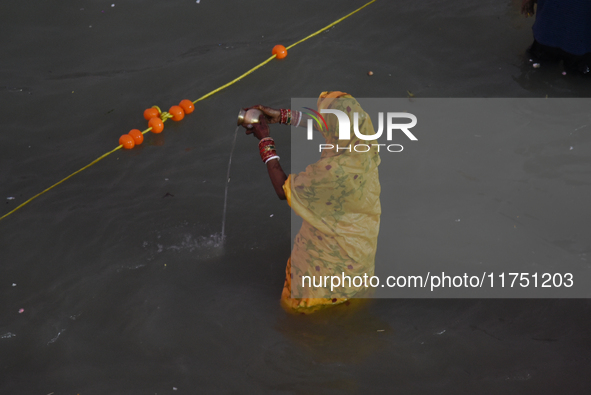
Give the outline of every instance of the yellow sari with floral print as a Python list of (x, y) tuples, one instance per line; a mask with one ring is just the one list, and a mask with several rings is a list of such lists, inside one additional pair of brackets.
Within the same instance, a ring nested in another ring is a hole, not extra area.
[[(281, 299), (283, 306), (294, 312), (309, 313), (331, 305), (341, 304), (355, 297), (359, 298), (367, 294), (368, 289), (363, 286), (342, 286), (335, 288), (301, 286), (302, 276), (369, 276), (374, 276), (375, 258), (381, 213), (378, 168), (380, 158), (377, 149), (371, 146), (376, 140), (360, 141), (351, 129), (351, 141), (338, 140), (338, 120), (334, 114), (324, 114), (328, 129), (321, 131), (327, 144), (331, 144), (336, 148), (323, 150), (319, 161), (308, 166), (304, 172), (290, 175), (283, 187), (291, 207), (303, 220), (302, 226), (294, 241), (294, 246), (287, 264), (286, 277)], [(347, 114), (353, 129), (353, 112), (359, 113), (359, 132), (365, 135), (375, 134), (371, 119), (352, 96), (342, 92), (323, 92), (318, 99), (318, 110), (330, 108), (339, 110)], [(372, 148), (366, 152), (358, 152), (342, 148), (349, 146), (353, 147), (358, 144), (367, 144)]]

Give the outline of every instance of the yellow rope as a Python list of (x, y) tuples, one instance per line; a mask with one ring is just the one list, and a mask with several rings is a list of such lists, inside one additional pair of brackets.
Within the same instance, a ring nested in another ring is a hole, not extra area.
[(376, 1), (377, 0), (372, 0), (367, 3), (349, 14), (341, 18), (325, 27), (310, 35), (293, 44), (286, 48), (288, 50), (297, 45), (317, 35), (339, 23), (349, 17)]
[(8, 216), (33, 200), (38, 197), (55, 187), (64, 182), (70, 178), (86, 169), (103, 159), (112, 153), (122, 148), (121, 144), (113, 150), (104, 154), (93, 161), (87, 165), (66, 177), (43, 191), (32, 197), (23, 203), (18, 206), (14, 209), (1, 217), (0, 216), (0, 220)]
[[(274, 55), (269, 58), (260, 64), (254, 67), (241, 75), (228, 83), (214, 90), (194, 101), (193, 102), (194, 104), (209, 97), (218, 92), (233, 84), (268, 63), (276, 57), (276, 55)], [(305, 41), (325, 31), (339, 23), (349, 17), (376, 1), (377, 0), (372, 0), (345, 16), (306, 37), (291, 45), (285, 48), (288, 50)]]
[(241, 79), (246, 76), (250, 74), (259, 68), (263, 66), (272, 60), (277, 56), (275, 55), (274, 55), (269, 58), (260, 64), (251, 69), (235, 79), (224, 85), (216, 89), (201, 97), (193, 102), (194, 104), (209, 97), (218, 92), (233, 84)]
[[(64, 182), (70, 178), (88, 168), (123, 147), (120, 144), (118, 147), (104, 154), (90, 163), (51, 186), (43, 191), (32, 197), (15, 208), (1, 217), (0, 220), (1, 220), (18, 210), (33, 200), (50, 190)], [(233, 80), (199, 98), (193, 102), (194, 104), (205, 99), (235, 83), (260, 68), (274, 59), (277, 55), (274, 55), (241, 75)], [(376, 1), (377, 0), (372, 0), (359, 8), (312, 34), (285, 48), (288, 50), (305, 41), (327, 30)], [(157, 109), (163, 122), (172, 117), (172, 115), (167, 112), (162, 112), (158, 106), (152, 106)], [(151, 127), (141, 132), (144, 134), (151, 131)]]

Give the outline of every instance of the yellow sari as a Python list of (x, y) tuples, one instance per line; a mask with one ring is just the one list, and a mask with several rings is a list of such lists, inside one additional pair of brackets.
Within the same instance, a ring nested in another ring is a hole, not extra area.
[[(281, 298), (282, 305), (289, 310), (300, 313), (310, 313), (325, 307), (346, 302), (353, 297), (362, 297), (368, 289), (363, 286), (338, 287), (331, 291), (330, 287), (301, 287), (301, 276), (361, 276), (365, 274), (369, 277), (374, 275), (375, 257), (381, 212), (378, 167), (380, 159), (377, 149), (373, 147), (367, 152), (350, 152), (341, 148), (359, 144), (376, 145), (377, 141), (360, 141), (351, 130), (352, 139), (348, 141), (338, 140), (338, 120), (334, 114), (324, 114), (329, 129), (321, 132), (327, 143), (342, 149), (323, 150), (319, 161), (308, 166), (304, 172), (290, 175), (283, 187), (291, 207), (303, 220), (302, 226), (295, 238), (294, 245), (286, 270), (286, 278)], [(330, 108), (339, 110), (347, 114), (353, 127), (353, 112), (359, 113), (359, 132), (365, 135), (371, 135), (375, 133), (371, 119), (352, 96), (341, 92), (323, 92), (318, 99), (318, 110)]]

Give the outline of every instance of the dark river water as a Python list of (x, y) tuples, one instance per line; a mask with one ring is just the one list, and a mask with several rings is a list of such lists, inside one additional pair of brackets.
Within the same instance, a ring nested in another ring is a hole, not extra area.
[[(270, 63), (230, 87), (197, 104), (195, 112), (179, 123), (167, 122), (163, 134), (147, 134), (142, 146), (114, 153), (0, 221), (0, 394), (219, 394), (242, 393), (296, 394), (385, 393), (420, 394), (585, 394), (590, 387), (591, 303), (586, 299), (373, 299), (356, 310), (307, 317), (287, 315), (278, 304), (290, 249), (290, 208), (275, 195), (252, 137), (238, 134), (229, 184), (224, 242), (220, 241), (227, 167), (239, 109), (256, 103), (288, 108), (293, 97), (315, 97), (324, 90), (340, 90), (358, 97), (427, 98), (591, 98), (591, 79), (563, 73), (562, 64), (546, 62), (535, 70), (526, 51), (532, 41), (531, 20), (518, 14), (520, 1), (415, 0), (380, 0), (327, 31), (291, 49), (286, 59)], [(273, 45), (293, 43), (361, 6), (365, 1), (239, 1), (235, 0), (103, 1), (90, 0), (32, 1), (1, 0), (0, 7), (0, 216), (115, 147), (120, 135), (134, 128), (146, 129), (143, 111), (154, 104), (166, 109), (184, 99), (193, 100), (231, 80), (270, 56)], [(589, 139), (582, 136), (576, 199), (557, 198), (556, 207), (568, 205), (579, 215), (562, 224), (557, 240), (542, 241), (566, 259), (591, 253), (588, 206), (591, 158)], [(565, 185), (564, 172), (551, 173), (546, 186), (558, 189)], [(289, 152), (289, 134), (276, 133), (277, 146)], [(433, 197), (450, 203), (459, 198), (452, 192)], [(421, 190), (401, 195), (408, 203), (420, 196)], [(497, 177), (490, 188), (504, 185), (503, 177)], [(541, 221), (540, 228), (551, 229), (554, 223)], [(541, 161), (542, 171), (557, 165)]]

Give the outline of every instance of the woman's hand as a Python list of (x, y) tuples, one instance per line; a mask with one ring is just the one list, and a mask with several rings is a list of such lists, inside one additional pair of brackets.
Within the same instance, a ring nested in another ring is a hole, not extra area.
[(269, 127), (265, 118), (266, 118), (264, 114), (259, 115), (259, 123), (255, 123), (251, 124), (251, 128), (247, 128), (245, 125), (247, 135), (254, 134), (256, 138), (260, 140), (266, 137), (269, 137), (270, 135)]
[(270, 124), (279, 123), (281, 119), (281, 115), (280, 110), (275, 109), (268, 107), (260, 105), (257, 105), (243, 109), (245, 110), (254, 109), (252, 108), (262, 111), (265, 116), (266, 120), (266, 123)]
[(522, 0), (521, 10), (521, 14), (525, 15), (526, 17), (531, 16), (533, 16), (535, 12), (534, 10), (534, 6), (537, 2), (537, 0)]

